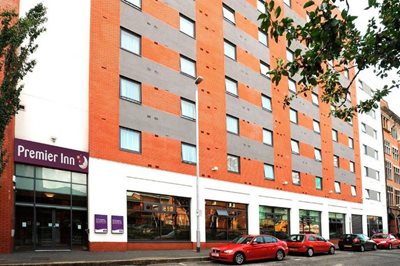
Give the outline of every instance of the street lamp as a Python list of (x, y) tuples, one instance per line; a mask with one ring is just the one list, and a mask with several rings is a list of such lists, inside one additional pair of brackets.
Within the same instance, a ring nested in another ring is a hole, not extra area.
[(199, 187), (200, 163), (199, 148), (199, 110), (198, 89), (198, 85), (203, 81), (203, 77), (202, 76), (198, 76), (195, 80), (196, 90), (195, 89), (196, 115), (196, 160), (197, 158), (196, 167), (196, 225), (197, 223), (196, 232), (196, 252), (200, 252), (200, 208)]

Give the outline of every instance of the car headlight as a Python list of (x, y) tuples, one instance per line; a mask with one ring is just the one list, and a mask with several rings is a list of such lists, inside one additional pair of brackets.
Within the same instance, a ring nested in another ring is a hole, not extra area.
[(226, 254), (230, 254), (234, 251), (232, 250), (226, 250), (222, 252)]

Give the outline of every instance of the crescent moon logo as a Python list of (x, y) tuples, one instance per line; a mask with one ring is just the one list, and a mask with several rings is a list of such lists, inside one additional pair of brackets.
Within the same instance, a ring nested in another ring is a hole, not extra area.
[(84, 160), (83, 161), (82, 163), (78, 165), (81, 169), (86, 169), (88, 165), (88, 158), (87, 160), (86, 156), (85, 156), (80, 157)]

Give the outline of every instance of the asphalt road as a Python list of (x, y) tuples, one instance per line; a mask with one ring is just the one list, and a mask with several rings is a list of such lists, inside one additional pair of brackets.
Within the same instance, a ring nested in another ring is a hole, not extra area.
[[(290, 255), (280, 262), (272, 261), (261, 261), (248, 263), (244, 264), (249, 266), (254, 265), (319, 265), (336, 266), (377, 265), (381, 266), (384, 265), (390, 265), (395, 266), (400, 265), (400, 249), (394, 249), (392, 250), (382, 250), (361, 252), (343, 251), (337, 251), (335, 255), (316, 255), (310, 258), (305, 256), (297, 255)], [(162, 264), (170, 266), (174, 265), (185, 266), (193, 266), (197, 265), (202, 266), (209, 266), (228, 265), (230, 264), (208, 261), (202, 262), (184, 262), (176, 264)]]

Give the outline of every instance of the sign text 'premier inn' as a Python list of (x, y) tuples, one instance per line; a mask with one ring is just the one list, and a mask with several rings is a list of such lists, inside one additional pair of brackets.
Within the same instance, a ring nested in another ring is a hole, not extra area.
[(14, 159), (16, 163), (23, 163), (54, 168), (72, 171), (77, 172), (88, 173), (88, 162), (89, 156), (87, 152), (63, 148), (55, 146), (39, 143), (24, 140), (20, 139), (15, 139), (14, 152)]

